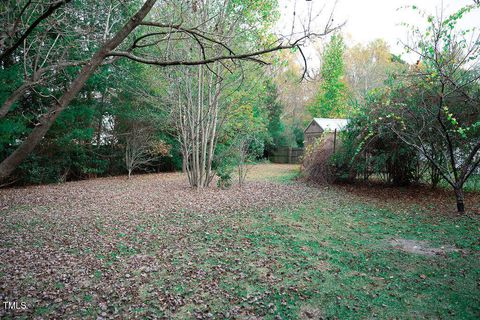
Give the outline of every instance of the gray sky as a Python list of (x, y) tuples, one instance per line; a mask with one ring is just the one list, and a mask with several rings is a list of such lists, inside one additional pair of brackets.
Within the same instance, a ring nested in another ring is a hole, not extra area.
[[(407, 5), (415, 5), (429, 13), (437, 14), (442, 6), (442, 0), (419, 0), (415, 1), (401, 0), (339, 0), (335, 11), (335, 15), (339, 20), (348, 22), (344, 28), (344, 33), (347, 37), (349, 41), (356, 43), (366, 43), (378, 38), (383, 38), (389, 43), (392, 51), (397, 54), (402, 52), (402, 47), (396, 43), (400, 39), (405, 40), (405, 27), (398, 25), (402, 22), (415, 23), (424, 23), (418, 16), (418, 13), (410, 9), (397, 9)], [(444, 0), (443, 5), (445, 12), (449, 14), (454, 12), (467, 4), (473, 4), (473, 0)], [(476, 24), (480, 28), (480, 17), (477, 12), (465, 16), (464, 23), (473, 26)]]
[[(349, 46), (359, 43), (366, 43), (378, 38), (383, 38), (390, 46), (392, 52), (396, 54), (403, 54), (403, 47), (397, 43), (399, 39), (406, 40), (406, 29), (398, 24), (404, 22), (418, 24), (424, 23), (416, 11), (409, 9), (398, 9), (405, 6), (414, 5), (428, 13), (436, 14), (443, 5), (445, 13), (450, 14), (468, 4), (473, 4), (473, 0), (374, 0), (314, 0), (310, 1), (302, 0), (278, 0), (282, 17), (278, 25), (280, 32), (287, 35), (291, 29), (291, 25), (293, 18), (293, 12), (295, 11), (296, 26), (300, 26), (299, 21), (305, 21), (310, 11), (315, 16), (319, 11), (323, 11), (315, 20), (314, 27), (320, 30), (324, 25), (335, 4), (334, 17), (334, 22), (340, 23), (346, 21), (342, 31)], [(480, 28), (480, 11), (477, 10), (464, 17), (462, 27), (475, 27)], [(312, 56), (312, 49), (306, 49), (309, 59), (316, 60)]]

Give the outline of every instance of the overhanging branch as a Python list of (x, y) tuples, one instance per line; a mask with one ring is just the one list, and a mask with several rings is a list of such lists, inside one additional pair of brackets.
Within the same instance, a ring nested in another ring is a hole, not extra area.
[(124, 57), (140, 63), (161, 66), (171, 66), (182, 65), (189, 66), (209, 64), (219, 61), (228, 60), (251, 60), (259, 63), (266, 64), (266, 62), (255, 57), (277, 51), (299, 47), (300, 43), (312, 35), (306, 35), (289, 44), (285, 45), (280, 44), (280, 45), (274, 47), (243, 54), (227, 54), (199, 60), (174, 60), (168, 61), (138, 56), (128, 51), (112, 51), (106, 55), (109, 56)]

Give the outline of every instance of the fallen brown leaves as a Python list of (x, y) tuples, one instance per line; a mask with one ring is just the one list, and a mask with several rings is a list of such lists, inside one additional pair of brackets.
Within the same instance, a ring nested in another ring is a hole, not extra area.
[[(390, 209), (397, 209), (400, 207), (408, 207), (415, 206), (420, 210), (434, 214), (449, 215), (457, 215), (456, 208), (455, 197), (452, 191), (439, 188), (433, 189), (426, 186), (394, 187), (381, 184), (366, 184), (359, 183), (348, 185), (342, 185), (336, 186), (341, 190), (346, 192), (350, 195), (355, 196), (362, 201)], [(467, 214), (480, 214), (480, 193), (469, 192), (465, 194), (465, 205)]]
[[(216, 296), (228, 301), (230, 293), (218, 284), (219, 277), (227, 275), (234, 281), (241, 278), (243, 267), (240, 262), (216, 264), (214, 268), (202, 269), (202, 255), (222, 260), (226, 249), (232, 252), (245, 250), (249, 244), (232, 240), (213, 247), (205, 241), (215, 235), (221, 235), (223, 228), (243, 228), (229, 221), (229, 216), (234, 216), (246, 211), (288, 206), (311, 199), (319, 191), (300, 184), (281, 184), (263, 181), (249, 182), (241, 188), (236, 186), (225, 191), (215, 188), (200, 190), (189, 189), (184, 175), (174, 173), (136, 176), (129, 180), (122, 177), (73, 182), (62, 184), (0, 190), (0, 231), (2, 263), (0, 269), (0, 300), (25, 302), (28, 308), (24, 310), (1, 310), (0, 315), (20, 315), (53, 318), (131, 318), (147, 316), (168, 317), (175, 315), (180, 318), (187, 317), (207, 318), (213, 313), (208, 302)], [(231, 314), (256, 314), (238, 307)], [(248, 223), (248, 215), (244, 221)]]
[[(136, 176), (129, 180), (124, 177), (99, 179), (62, 184), (0, 190), (0, 300), (25, 302), (28, 308), (24, 310), (0, 310), (0, 316), (25, 316), (29, 318), (172, 318), (253, 318), (271, 314), (292, 296), (303, 299), (302, 286), (311, 281), (301, 264), (306, 247), (287, 253), (291, 269), (298, 273), (299, 280), (286, 287), (280, 286), (282, 264), (271, 258), (280, 255), (272, 245), (260, 245), (254, 243), (268, 238), (269, 234), (252, 234), (243, 232), (258, 221), (251, 217), (252, 212), (276, 221), (277, 229), (270, 231), (285, 241), (289, 241), (289, 233), (283, 235), (281, 227), (290, 222), (289, 228), (300, 230), (307, 222), (283, 221), (277, 212), (303, 203), (328, 204), (327, 210), (335, 210), (335, 206), (359, 202), (371, 202), (376, 205), (414, 206), (418, 203), (413, 193), (406, 191), (343, 187), (311, 188), (302, 183), (283, 184), (274, 182), (270, 178), (291, 173), (295, 166), (262, 165), (252, 169), (249, 182), (242, 188), (236, 186), (227, 190), (212, 188), (198, 191), (189, 188), (183, 175), (174, 173)], [(314, 319), (323, 313), (313, 307), (300, 310), (302, 315)], [(434, 201), (441, 196), (433, 194), (419, 203), (426, 207), (437, 208)], [(328, 262), (316, 263), (311, 272), (324, 272), (332, 269)], [(247, 288), (252, 284), (258, 285), (257, 289), (245, 293), (238, 286), (242, 281)], [(273, 298), (283, 300), (279, 306), (272, 304)], [(312, 224), (324, 222), (311, 220)]]
[(242, 187), (235, 186), (227, 190), (222, 190), (214, 187), (201, 190), (195, 190), (189, 187), (184, 175), (175, 173), (156, 174), (136, 176), (130, 180), (126, 180), (122, 177), (100, 179), (72, 182), (56, 185), (37, 186), (0, 190), (0, 209), (7, 210), (21, 206), (34, 206), (38, 208), (44, 207), (50, 213), (60, 210), (62, 215), (78, 217), (79, 214), (87, 214), (91, 212), (101, 212), (105, 213), (114, 212), (183, 212), (210, 213), (257, 208), (258, 209), (274, 206), (280, 206), (284, 203), (290, 203), (309, 195), (305, 191), (309, 189), (298, 184), (289, 186), (271, 182), (261, 181), (251, 182)]

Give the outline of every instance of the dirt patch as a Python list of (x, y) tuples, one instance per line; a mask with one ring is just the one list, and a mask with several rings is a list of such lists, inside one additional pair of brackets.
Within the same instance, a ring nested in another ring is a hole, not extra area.
[(407, 252), (417, 254), (428, 256), (443, 255), (450, 252), (464, 252), (462, 250), (450, 245), (446, 245), (441, 247), (434, 247), (430, 246), (428, 242), (424, 241), (417, 240), (413, 240), (398, 238), (400, 239), (393, 239), (389, 241), (389, 244), (393, 246), (397, 249)]
[(324, 314), (322, 310), (316, 307), (315, 307), (308, 305), (302, 305), (300, 309), (300, 318), (303, 319), (324, 319)]

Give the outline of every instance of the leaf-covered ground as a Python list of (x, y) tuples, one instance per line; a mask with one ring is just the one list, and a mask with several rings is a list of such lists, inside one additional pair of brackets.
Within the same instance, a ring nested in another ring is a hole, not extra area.
[(441, 192), (363, 187), (354, 189), (348, 186), (314, 188), (290, 179), (296, 175), (297, 167), (285, 165), (261, 165), (254, 168), (246, 187), (226, 190), (212, 189), (197, 191), (188, 188), (181, 174), (158, 174), (138, 176), (129, 181), (122, 177), (90, 180), (56, 185), (0, 190), (0, 239), (1, 243), (0, 300), (23, 302), (26, 309), (0, 311), (1, 318), (169, 318), (184, 319), (233, 318), (237, 319), (404, 318), (478, 318), (480, 314), (480, 218), (476, 213), (480, 204), (479, 194), (468, 194), (471, 212), (462, 216), (451, 215), (452, 202)]

